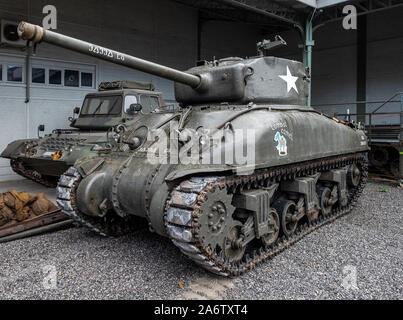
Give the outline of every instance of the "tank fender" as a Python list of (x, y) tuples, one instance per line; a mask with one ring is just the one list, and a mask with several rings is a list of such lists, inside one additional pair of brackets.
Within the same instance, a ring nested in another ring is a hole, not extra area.
[(105, 161), (104, 159), (97, 157), (91, 157), (78, 160), (75, 165), (80, 174), (83, 179), (79, 185), (77, 195), (77, 203), (82, 211), (89, 215), (96, 216), (100, 215), (100, 211), (99, 204), (104, 200), (105, 196), (103, 188), (94, 188), (94, 186), (101, 186), (105, 185), (106, 175), (105, 171), (101, 171), (94, 173), (98, 168), (100, 168)]
[(175, 170), (169, 173), (166, 178), (165, 180), (168, 181), (173, 181), (188, 176), (195, 175), (208, 172), (209, 173), (217, 173), (231, 170), (234, 168), (226, 167), (218, 165), (217, 167), (212, 167), (184, 169)]
[(20, 140), (16, 140), (8, 144), (8, 145), (3, 151), (0, 156), (4, 158), (8, 158), (12, 159), (13, 158), (17, 158), (20, 156), (25, 154), (25, 151), (26, 145), (33, 141), (30, 139), (22, 139)]
[(189, 176), (201, 174), (212, 174), (217, 175), (235, 172), (240, 175), (245, 175), (253, 173), (255, 169), (262, 167), (260, 166), (240, 166), (222, 165), (216, 164), (218, 165), (205, 166), (201, 167), (189, 168), (190, 169), (184, 168), (179, 168), (170, 172), (166, 177), (164, 181), (171, 182)]
[(105, 195), (103, 188), (99, 188), (99, 186), (103, 186), (107, 184), (106, 181), (106, 173), (102, 171), (93, 173), (88, 177), (83, 179), (79, 185), (77, 191), (77, 205), (83, 213), (92, 216), (97, 216), (102, 215), (99, 205), (104, 201)]
[(149, 212), (145, 215), (149, 222), (150, 230), (162, 236), (166, 236), (165, 226), (164, 221), (164, 213), (167, 200), (171, 191), (172, 191), (173, 185), (165, 181), (165, 178), (175, 165), (158, 165), (153, 171), (149, 173), (147, 178), (147, 182), (143, 191), (143, 198), (150, 198), (149, 202), (146, 202), (146, 210)]
[(98, 157), (94, 157), (92, 158), (80, 159), (76, 164), (75, 166), (78, 170), (83, 178), (89, 175), (98, 169), (105, 161), (104, 159)]
[(166, 204), (166, 201), (170, 191), (170, 189), (167, 183), (162, 183), (159, 187), (156, 192), (155, 192), (151, 201), (150, 208), (150, 213), (161, 213), (159, 214), (151, 214), (149, 218), (151, 226), (153, 231), (162, 236), (167, 236), (163, 217)]

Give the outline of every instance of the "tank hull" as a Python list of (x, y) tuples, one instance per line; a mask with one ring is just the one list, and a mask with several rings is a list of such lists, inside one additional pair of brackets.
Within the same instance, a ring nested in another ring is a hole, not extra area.
[[(164, 156), (156, 158), (150, 150), (165, 149), (163, 139), (156, 142), (148, 141), (141, 150), (130, 153), (115, 153), (98, 157), (92, 157), (78, 161), (75, 166), (80, 171), (82, 178), (78, 187), (76, 203), (79, 210), (89, 216), (99, 216), (101, 213), (99, 205), (106, 201), (111, 209), (121, 216), (134, 215), (147, 218), (152, 228), (162, 235), (166, 235), (164, 224), (164, 206), (160, 205), (165, 202), (176, 183), (191, 176), (212, 175), (216, 176), (236, 174), (241, 176), (248, 175), (260, 170), (302, 163), (331, 157), (364, 152), (368, 149), (366, 136), (362, 130), (354, 129), (309, 109), (297, 109), (291, 106), (286, 107), (272, 106), (256, 106), (256, 110), (241, 107), (237, 110), (223, 110), (217, 111), (195, 110), (188, 116), (185, 129), (195, 129), (202, 126), (211, 132), (230, 120), (232, 134), (235, 138), (237, 133), (245, 134), (243, 139), (235, 139), (209, 148), (210, 164), (203, 164), (201, 159), (187, 159), (190, 163), (183, 163), (169, 152)], [(223, 150), (242, 150), (243, 154), (254, 154), (250, 159), (233, 157), (230, 165)], [(168, 122), (162, 130), (169, 136), (171, 127)], [(284, 140), (284, 147), (280, 151), (278, 139), (279, 135)], [(142, 126), (147, 122), (143, 120), (138, 126)], [(155, 119), (156, 115), (153, 115), (153, 123), (158, 123)], [(131, 131), (136, 132), (136, 124)], [(252, 128), (251, 123), (257, 124)], [(248, 137), (248, 129), (251, 133)], [(191, 140), (188, 144), (193, 145)]]

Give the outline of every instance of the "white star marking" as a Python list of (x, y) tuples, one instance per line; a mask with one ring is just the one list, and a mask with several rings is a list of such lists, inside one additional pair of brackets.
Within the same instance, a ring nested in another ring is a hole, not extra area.
[(287, 93), (292, 89), (294, 89), (298, 94), (298, 90), (296, 86), (296, 82), (298, 78), (299, 77), (292, 76), (291, 72), (290, 71), (288, 65), (287, 67), (287, 75), (279, 75), (279, 77), (285, 81), (286, 81), (287, 85)]

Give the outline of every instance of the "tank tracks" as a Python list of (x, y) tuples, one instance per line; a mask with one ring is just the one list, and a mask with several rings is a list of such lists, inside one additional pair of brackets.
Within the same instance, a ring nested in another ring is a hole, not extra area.
[[(362, 153), (344, 156), (311, 161), (274, 168), (260, 170), (249, 176), (201, 177), (195, 177), (182, 181), (171, 193), (168, 198), (164, 215), (164, 219), (168, 234), (174, 244), (183, 253), (197, 264), (207, 270), (222, 276), (237, 276), (253, 268), (283, 251), (310, 233), (324, 225), (332, 222), (350, 212), (366, 184), (368, 167), (366, 158)], [(252, 252), (246, 253), (241, 261), (233, 263), (216, 254), (208, 248), (204, 247), (198, 235), (199, 227), (199, 209), (206, 200), (206, 194), (213, 188), (226, 189), (231, 193), (235, 193), (239, 190), (244, 189), (256, 188), (275, 182), (311, 175), (317, 172), (340, 168), (355, 163), (361, 167), (361, 176), (358, 186), (349, 190), (348, 201), (347, 205), (341, 208), (337, 207), (325, 217), (321, 215), (315, 221), (301, 225), (291, 237), (281, 236), (272, 246), (262, 246), (258, 248), (254, 248)], [(102, 236), (119, 236), (135, 230), (135, 223), (128, 227), (127, 220), (102, 220), (97, 217), (91, 217), (80, 212), (75, 205), (75, 190), (82, 178), (76, 168), (72, 167), (60, 178), (57, 190), (57, 202), (64, 213), (83, 226)], [(175, 219), (170, 216), (171, 210), (175, 210)]]
[(56, 201), (58, 205), (62, 210), (62, 212), (79, 224), (102, 236), (120, 236), (147, 226), (147, 223), (142, 219), (135, 216), (130, 216), (126, 218), (122, 218), (113, 212), (106, 213), (104, 217), (92, 217), (84, 214), (79, 211), (76, 206), (75, 191), (82, 178), (80, 174), (76, 168), (70, 167), (60, 178), (56, 191), (57, 199)]
[(57, 186), (57, 182), (55, 182), (50, 179), (48, 179), (39, 173), (35, 171), (26, 169), (23, 164), (21, 160), (17, 160), (13, 159), (10, 162), (11, 167), (14, 172), (28, 179), (45, 186), (50, 188), (54, 188)]
[[(298, 241), (308, 234), (326, 224), (330, 223), (351, 211), (362, 191), (367, 179), (367, 160), (363, 154), (354, 154), (344, 156), (311, 161), (258, 171), (249, 176), (211, 177), (194, 177), (181, 182), (175, 190), (175, 194), (168, 199), (164, 218), (168, 234), (175, 245), (188, 257), (200, 266), (214, 273), (224, 276), (237, 276), (254, 268), (261, 263), (273, 257)], [(348, 189), (348, 203), (343, 207), (336, 207), (325, 217), (321, 215), (314, 221), (300, 225), (294, 234), (289, 237), (283, 236), (278, 238), (276, 242), (269, 246), (262, 245), (245, 254), (241, 260), (236, 262), (231, 262), (204, 245), (199, 232), (201, 226), (199, 222), (200, 216), (200, 208), (207, 200), (206, 194), (214, 188), (225, 189), (230, 193), (234, 193), (238, 190), (256, 188), (267, 186), (271, 183), (311, 175), (315, 173), (343, 167), (355, 163), (361, 167), (361, 176), (358, 186)]]

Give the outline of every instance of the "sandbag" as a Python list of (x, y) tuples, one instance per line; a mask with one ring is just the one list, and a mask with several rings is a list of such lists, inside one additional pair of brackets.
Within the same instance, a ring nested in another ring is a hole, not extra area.
[(10, 208), (14, 208), (15, 206), (15, 199), (13, 195), (10, 192), (6, 192), (3, 196), (4, 200), (4, 203)]
[(11, 209), (6, 206), (3, 206), (0, 211), (0, 227), (6, 224), (14, 218), (14, 213)]
[(29, 194), (25, 192), (17, 192), (15, 189), (2, 194), (0, 194), (0, 227), (20, 222), (42, 214), (57, 210), (57, 206), (47, 199), (44, 193), (36, 194)]

